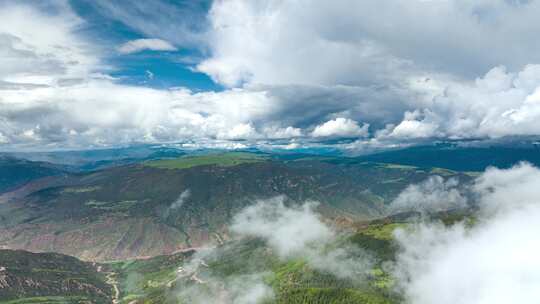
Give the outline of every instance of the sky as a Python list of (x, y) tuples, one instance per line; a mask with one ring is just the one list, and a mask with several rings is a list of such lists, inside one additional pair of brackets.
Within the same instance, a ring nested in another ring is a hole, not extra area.
[(539, 0), (410, 0), (262, 1), (205, 1), (116, 1), (96, 0), (20, 1), (0, 0), (0, 150), (81, 149), (147, 143), (172, 143), (231, 148), (263, 145), (291, 148), (322, 144), (358, 151), (443, 140), (496, 140), (501, 138), (540, 135), (540, 43)]

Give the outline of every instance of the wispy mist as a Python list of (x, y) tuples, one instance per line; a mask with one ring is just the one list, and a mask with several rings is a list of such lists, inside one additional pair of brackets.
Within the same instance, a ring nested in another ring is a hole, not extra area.
[(180, 209), (184, 204), (191, 196), (191, 190), (189, 189), (185, 189), (178, 197), (178, 198), (162, 211), (162, 217), (164, 218), (168, 218), (171, 214), (172, 213)]
[(356, 247), (345, 245), (338, 248), (329, 245), (337, 240), (339, 236), (329, 225), (325, 224), (315, 209), (318, 203), (314, 202), (307, 202), (300, 206), (284, 206), (285, 196), (281, 196), (268, 200), (262, 200), (253, 205), (246, 208), (235, 217), (230, 230), (240, 236), (249, 236), (263, 238), (277, 252), (281, 259), (294, 258), (304, 259), (313, 269), (330, 273), (341, 278), (348, 278), (361, 279), (370, 268), (372, 261), (367, 253)]
[(405, 190), (400, 193), (396, 199), (392, 201), (389, 208), (392, 213), (411, 211), (417, 211), (423, 213), (428, 213), (456, 208), (461, 208), (466, 206), (467, 200), (458, 187), (459, 183), (457, 179), (451, 178), (446, 180), (439, 175), (429, 177), (423, 183), (409, 185)]

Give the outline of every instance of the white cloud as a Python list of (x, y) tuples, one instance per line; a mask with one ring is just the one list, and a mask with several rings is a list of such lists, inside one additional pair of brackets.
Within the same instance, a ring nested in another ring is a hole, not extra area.
[(65, 4), (61, 2), (57, 4), (57, 13), (49, 15), (44, 14), (37, 9), (29, 6), (12, 3), (6, 3), (0, 4), (0, 19), (4, 21), (0, 25), (0, 67), (0, 82), (21, 88), (29, 88), (57, 84), (64, 80), (86, 78), (101, 67), (99, 56), (99, 50), (73, 32), (85, 23)]
[(344, 245), (337, 248), (327, 245), (336, 239), (337, 233), (326, 224), (314, 210), (318, 203), (307, 202), (300, 206), (287, 207), (284, 203), (284, 196), (266, 200), (261, 200), (238, 213), (234, 218), (230, 230), (237, 235), (264, 238), (282, 259), (295, 258), (302, 258), (314, 269), (330, 273), (340, 278), (363, 279), (368, 272), (372, 263), (371, 257), (358, 248)]
[(267, 239), (270, 245), (277, 249), (278, 254), (284, 257), (304, 251), (311, 243), (318, 242), (326, 242), (333, 236), (333, 232), (324, 224), (320, 220), (318, 215), (313, 210), (316, 205), (313, 203), (308, 203), (299, 208), (289, 208), (285, 206), (283, 197), (277, 197), (270, 200), (263, 200), (258, 202), (254, 205), (246, 208), (241, 212), (235, 216), (234, 220), (230, 228), (233, 232), (244, 235), (257, 236)]
[(540, 204), (540, 200), (539, 196), (540, 192), (538, 188), (540, 184), (540, 170), (528, 163), (521, 163), (509, 169), (489, 168), (480, 176), (475, 180), (474, 189), (481, 197), (480, 203), (483, 211), (489, 214), (498, 213), (524, 208), (533, 205)]
[(397, 231), (396, 238), (402, 250), (398, 255), (395, 275), (407, 302), (416, 304), (433, 303), (460, 303), (467, 304), (490, 303), (535, 303), (540, 287), (540, 262), (537, 257), (540, 247), (540, 242), (536, 234), (540, 229), (540, 186), (540, 170), (528, 164), (522, 164), (510, 169), (504, 170), (490, 168), (476, 180), (473, 190), (478, 197), (480, 209), (474, 228), (467, 228), (461, 223), (448, 227), (438, 224), (424, 223), (406, 230)]
[(460, 224), (450, 228), (430, 225), (418, 227), (413, 234), (398, 234), (397, 238), (404, 250), (397, 259), (402, 271), (398, 276), (405, 285), (405, 295), (409, 302), (417, 304), (440, 303), (460, 303), (467, 304), (490, 303), (534, 303), (538, 297), (538, 291), (540, 287), (540, 261), (536, 258), (540, 248), (537, 232), (540, 227), (538, 220), (540, 216), (539, 205), (522, 210), (515, 210), (491, 220), (485, 224), (468, 231)]
[(540, 65), (527, 65), (520, 73), (510, 73), (503, 67), (496, 67), (489, 71), (483, 78), (479, 78), (473, 83), (450, 83), (442, 93), (434, 97), (430, 105), (422, 110), (417, 110), (406, 115), (404, 120), (393, 130), (391, 135), (398, 137), (412, 137), (417, 138), (428, 137), (461, 138), (489, 137), (494, 138), (510, 135), (535, 135), (540, 133), (540, 124), (537, 123), (540, 116)]
[(139, 52), (147, 50), (158, 51), (175, 51), (178, 49), (167, 41), (160, 39), (154, 39), (156, 38), (151, 39), (138, 39), (129, 41), (125, 43), (118, 47), (118, 51), (123, 54), (130, 54)]
[[(342, 1), (307, 6), (294, 2), (269, 2), (219, 1), (214, 3), (209, 15), (210, 29), (208, 34), (211, 56), (199, 64), (198, 68), (226, 86), (252, 87), (257, 84), (271, 85), (277, 87), (300, 85), (305, 89), (314, 91), (322, 87), (343, 90), (342, 84), (357, 88), (376, 88), (400, 93), (377, 100), (368, 100), (377, 93), (353, 96), (348, 100), (336, 99), (333, 111), (315, 123), (339, 117), (340, 110), (345, 111), (350, 119), (360, 118), (370, 124), (373, 131), (382, 130), (380, 140), (393, 141), (438, 138), (479, 138), (539, 134), (538, 113), (539, 68), (528, 63), (540, 62), (540, 50), (534, 39), (540, 31), (534, 17), (540, 10), (540, 4), (532, 1), (398, 1), (381, 5), (379, 1)], [(387, 116), (377, 115), (375, 111), (357, 111), (367, 106), (377, 106), (377, 111), (385, 111)], [(524, 68), (520, 73), (508, 73), (501, 64), (513, 70)], [(345, 109), (338, 109), (340, 102), (346, 102)], [(491, 69), (483, 78), (473, 79)], [(425, 39), (432, 42), (428, 45), (424, 44)]]
[(223, 139), (229, 139), (233, 140), (242, 139), (252, 139), (260, 137), (260, 136), (252, 125), (251, 123), (241, 123), (243, 124), (238, 124), (232, 127), (232, 129), (225, 131), (221, 132), (218, 134), (218, 138)]
[(4, 144), (9, 143), (8, 138), (1, 133), (0, 134), (0, 144)]
[(270, 127), (266, 127), (263, 131), (266, 137), (272, 139), (285, 139), (289, 138), (300, 137), (302, 136), (302, 132), (300, 128), (296, 128), (291, 126), (284, 128), (273, 126), (268, 126)]
[(404, 116), (404, 120), (402, 121), (396, 126), (392, 130), (388, 137), (401, 138), (425, 138), (436, 137), (437, 133), (437, 125), (426, 121), (418, 120), (418, 117), (422, 115), (420, 115), (419, 111), (415, 111), (411, 112), (406, 112)]
[(435, 175), (418, 184), (414, 184), (410, 185), (399, 194), (390, 204), (389, 208), (393, 213), (411, 211), (417, 211), (422, 213), (433, 212), (465, 207), (467, 203), (466, 197), (462, 194), (459, 188), (459, 184), (457, 179), (453, 178), (446, 180), (440, 176)]
[(364, 137), (368, 136), (368, 132), (369, 124), (364, 124), (361, 128), (356, 121), (346, 118), (339, 117), (335, 119), (328, 121), (323, 124), (316, 126), (312, 134), (313, 137)]
[(248, 1), (214, 1), (209, 16), (209, 46), (213, 55), (199, 65), (199, 69), (209, 74), (217, 81), (228, 86), (236, 86), (246, 82), (279, 85), (301, 84), (308, 85), (331, 85), (342, 84), (353, 85), (378, 83), (387, 85), (421, 75), (448, 74), (471, 78), (500, 63), (516, 68), (528, 63), (540, 61), (539, 46), (534, 41), (540, 30), (540, 26), (535, 21), (540, 8), (540, 4), (534, 1), (467, 1), (463, 0), (447, 1), (414, 1), (400, 0), (384, 3), (374, 0), (363, 1), (343, 0), (306, 5), (302, 2)]

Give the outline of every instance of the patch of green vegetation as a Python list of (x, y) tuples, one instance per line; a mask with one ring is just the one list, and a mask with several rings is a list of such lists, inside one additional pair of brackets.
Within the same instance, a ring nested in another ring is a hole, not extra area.
[(110, 211), (122, 211), (129, 210), (137, 204), (139, 202), (136, 200), (127, 200), (116, 202), (104, 202), (92, 200), (85, 202), (85, 205), (93, 208)]
[(278, 267), (274, 269), (274, 275), (269, 282), (273, 288), (276, 294), (276, 299), (274, 303), (395, 303), (389, 291), (392, 285), (389, 275), (381, 271), (372, 273), (368, 280), (368, 285), (362, 280), (357, 281), (353, 279), (340, 279), (329, 273), (324, 273), (313, 269), (303, 260), (292, 260), (282, 264)]
[(278, 265), (278, 259), (268, 251), (263, 241), (259, 239), (251, 239), (233, 243), (228, 246), (221, 247), (214, 256), (208, 258), (206, 262), (213, 273), (223, 277), (234, 275), (243, 272), (249, 272), (252, 270), (264, 271), (270, 269), (276, 265)]
[(393, 278), (386, 272), (384, 271), (379, 267), (375, 267), (375, 268), (371, 270), (371, 278), (370, 285), (375, 288), (381, 290), (385, 291), (389, 290), (393, 287), (395, 283)]
[(172, 287), (176, 279), (177, 274), (176, 272), (179, 266), (183, 265), (185, 259), (192, 253), (180, 253), (172, 255), (158, 256), (150, 259), (134, 260), (116, 262), (109, 264), (118, 275), (119, 288), (121, 292), (121, 303), (130, 303), (134, 300), (139, 299), (144, 299), (144, 303), (164, 303), (162, 300), (167, 290)]
[(385, 168), (389, 169), (408, 170), (414, 170), (418, 168), (414, 166), (412, 166), (399, 164), (387, 163), (378, 163), (379, 166)]
[(451, 226), (457, 223), (463, 223), (466, 228), (471, 228), (477, 223), (478, 219), (473, 215), (471, 211), (458, 210), (456, 211), (443, 211), (433, 215), (432, 218), (434, 220), (439, 220), (446, 226)]
[(66, 296), (68, 297), (58, 296), (53, 296), (51, 297), (36, 297), (20, 298), (15, 300), (5, 301), (0, 301), (0, 304), (64, 304), (85, 303), (93, 303), (92, 300), (86, 297), (72, 296), (74, 297)]
[(395, 303), (395, 302), (381, 294), (372, 292), (346, 288), (303, 288), (301, 289), (295, 289), (282, 295), (276, 302), (278, 304), (293, 304), (297, 303), (324, 304), (347, 304), (351, 303), (368, 304), (386, 304)]
[(404, 223), (385, 223), (375, 222), (377, 223), (372, 223), (362, 228), (356, 233), (349, 237), (348, 241), (369, 252), (376, 258), (378, 262), (393, 260), (397, 249), (396, 245), (393, 241), (393, 234), (396, 229), (406, 228), (408, 224)]
[(446, 177), (447, 176), (452, 176), (456, 174), (456, 172), (448, 169), (440, 168), (432, 168), (430, 171), (431, 174), (434, 174)]
[(105, 272), (97, 272), (97, 265), (81, 261), (73, 257), (54, 253), (32, 253), (20, 250), (0, 250), (0, 260), (6, 274), (4, 288), (0, 288), (0, 303), (18, 304), (23, 303), (111, 303), (111, 288), (106, 282)]
[(376, 224), (370, 225), (366, 228), (361, 231), (362, 234), (381, 240), (386, 240), (388, 241), (393, 239), (393, 235), (394, 231), (398, 228), (403, 228), (408, 225), (405, 223), (390, 223), (386, 224)]
[(167, 159), (151, 161), (143, 163), (147, 166), (165, 169), (185, 169), (200, 166), (206, 166), (213, 165), (223, 167), (229, 167), (247, 163), (252, 163), (261, 162), (266, 159), (262, 156), (250, 153), (232, 152), (231, 153), (213, 154), (194, 156), (185, 156), (174, 159)]
[(61, 193), (82, 193), (93, 192), (98, 190), (102, 187), (96, 186), (91, 186), (89, 187), (70, 187), (62, 189)]

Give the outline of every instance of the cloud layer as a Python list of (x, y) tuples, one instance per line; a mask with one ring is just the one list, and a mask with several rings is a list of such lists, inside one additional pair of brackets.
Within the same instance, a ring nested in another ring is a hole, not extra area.
[[(248, 140), (251, 146), (259, 141), (290, 140), (296, 144), (347, 137), (358, 140), (348, 148), (381, 147), (420, 140), (443, 139), (495, 138), (506, 136), (539, 135), (540, 44), (536, 43), (540, 28), (536, 21), (540, 6), (537, 1), (394, 1), (390, 2), (341, 0), (334, 3), (306, 4), (302, 2), (244, 1), (216, 1), (209, 5), (201, 3), (174, 5), (165, 1), (128, 5), (99, 1), (87, 3), (90, 7), (136, 31), (142, 38), (109, 47), (85, 32), (88, 23), (65, 2), (42, 4), (6, 1), (1, 3), (0, 50), (3, 54), (0, 60), (0, 142), (2, 149), (106, 146), (137, 142), (189, 141), (203, 142)], [(202, 54), (190, 69), (207, 74), (226, 89), (216, 92), (195, 92), (187, 88), (152, 88), (139, 86), (110, 76), (117, 67), (108, 60), (111, 53), (132, 53), (144, 50), (166, 51), (188, 47)]]

